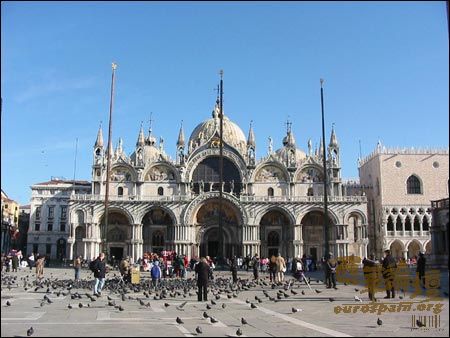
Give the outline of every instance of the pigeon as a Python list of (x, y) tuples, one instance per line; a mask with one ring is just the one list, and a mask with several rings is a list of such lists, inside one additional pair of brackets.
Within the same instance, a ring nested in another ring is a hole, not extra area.
[(416, 320), (416, 323), (419, 328), (426, 326), (426, 325), (419, 320)]
[(247, 298), (245, 302), (248, 304), (250, 303), (250, 300), (248, 299)]
[(145, 306), (145, 302), (140, 299), (139, 298), (139, 302), (141, 306)]
[(34, 330), (33, 327), (29, 327), (31, 328), (27, 330), (27, 336), (29, 337), (33, 335), (34, 334)]
[(84, 307), (83, 306), (82, 302), (81, 304), (80, 302), (78, 306), (80, 307), (78, 308), (80, 308)]
[(362, 302), (362, 300), (356, 295), (355, 294), (354, 300), (360, 302)]
[(330, 303), (331, 302), (335, 301), (335, 299), (331, 297), (329, 299)]
[(169, 307), (171, 305), (168, 303), (164, 303), (165, 308), (166, 307)]
[(225, 309), (226, 308), (226, 304), (224, 303), (222, 303), (222, 308)]
[(403, 296), (399, 296), (399, 299), (403, 299)]
[(124, 309), (120, 304), (118, 308), (119, 310), (120, 311), (124, 311)]
[(305, 295), (305, 291), (303, 289), (301, 292), (302, 295)]
[(253, 303), (251, 303), (251, 308), (254, 309), (258, 307)]
[(211, 308), (212, 307), (208, 304), (206, 304), (206, 307), (209, 311)]
[(11, 306), (11, 305), (10, 301), (7, 301), (6, 304), (7, 306)]
[(184, 324), (184, 323), (181, 318), (177, 317), (176, 320), (177, 323), (180, 324)]
[(292, 289), (291, 288), (291, 292), (293, 295), (297, 295), (297, 292)]
[(107, 296), (108, 301), (112, 301), (113, 299), (109, 296)]
[(212, 323), (216, 323), (219, 321), (213, 317), (210, 317), (211, 324)]
[(179, 304), (179, 308), (183, 308), (187, 303), (187, 301), (183, 302), (180, 306)]
[(243, 334), (241, 328), (238, 328), (236, 332), (237, 337), (238, 336), (241, 336)]
[(383, 322), (382, 321), (379, 317), (377, 320), (377, 325), (381, 326)]
[(292, 307), (291, 311), (292, 309), (292, 313), (302, 312), (304, 310), (301, 309)]
[(218, 304), (213, 300), (211, 300), (211, 304), (214, 305)]
[(206, 313), (208, 312), (203, 312), (203, 316), (205, 319), (209, 317), (210, 316)]
[(197, 326), (196, 328), (196, 332), (197, 334), (201, 334), (202, 332), (202, 330), (200, 326)]
[(321, 290), (315, 289), (315, 292), (318, 294), (322, 292)]
[(244, 320), (246, 319), (242, 317), (241, 320), (241, 324), (244, 325), (248, 324), (246, 320)]
[(72, 309), (73, 308), (71, 304), (68, 304), (68, 309)]
[(360, 290), (357, 288), (354, 289), (356, 293), (357, 292)]

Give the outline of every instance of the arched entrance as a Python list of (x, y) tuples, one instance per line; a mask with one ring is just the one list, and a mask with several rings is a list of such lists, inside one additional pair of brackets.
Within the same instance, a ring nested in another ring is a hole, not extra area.
[(200, 256), (207, 256), (216, 257), (219, 252), (220, 238), (223, 244), (222, 249), (225, 257), (230, 258), (235, 255), (241, 255), (242, 249), (242, 242), (239, 230), (240, 226), (239, 222), (241, 218), (237, 209), (231, 202), (224, 200), (222, 207), (222, 217), (223, 233), (221, 238), (219, 227), (219, 202), (216, 198), (205, 201), (198, 210), (194, 218), (194, 223), (196, 226), (197, 236), (197, 251)]
[(143, 226), (142, 225), (143, 253), (155, 253), (159, 254), (166, 249), (166, 241), (172, 239), (170, 228), (175, 224), (169, 213), (162, 208), (156, 207), (148, 211), (143, 218), (142, 222)]
[(418, 257), (420, 250), (420, 244), (416, 241), (413, 240), (408, 246), (408, 258), (412, 259), (414, 257)]
[[(109, 212), (106, 240), (106, 244), (107, 246), (106, 251), (108, 255), (108, 260), (115, 262), (120, 261), (123, 257), (132, 256), (131, 242), (132, 236), (132, 227), (131, 222), (125, 214), (117, 210), (113, 210)], [(101, 233), (104, 233), (104, 214), (100, 220), (101, 228)]]
[[(325, 255), (324, 230), (324, 212), (317, 210), (306, 213), (301, 222), (302, 226), (303, 250), (304, 254), (311, 256), (315, 260), (317, 261)], [(336, 228), (333, 223), (329, 214), (328, 219), (329, 236), (328, 237), (330, 242), (337, 239)], [(330, 243), (330, 251), (333, 252), (333, 247)]]
[(390, 246), (391, 256), (395, 258), (403, 258), (403, 248), (402, 244), (398, 241), (396, 239)]
[(277, 209), (273, 209), (264, 214), (260, 222), (260, 237), (262, 246), (261, 251), (262, 249), (261, 255), (269, 257), (279, 253), (286, 258), (286, 257), (290, 256), (290, 243), (292, 243), (292, 236), (290, 236), (291, 222), (285, 211)]
[(75, 236), (74, 251), (73, 253), (74, 257), (82, 256), (83, 258), (87, 258), (86, 256), (83, 239), (86, 238), (86, 229), (85, 225), (78, 225), (75, 229)]

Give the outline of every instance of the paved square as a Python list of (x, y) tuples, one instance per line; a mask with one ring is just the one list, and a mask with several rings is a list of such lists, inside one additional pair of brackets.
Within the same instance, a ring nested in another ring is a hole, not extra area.
[[(404, 299), (382, 300), (383, 293), (379, 293), (380, 303), (393, 304), (408, 301), (415, 302), (410, 312), (384, 312), (380, 314), (361, 311), (364, 305), (370, 305), (367, 295), (355, 291), (356, 285), (338, 285), (338, 290), (326, 289), (324, 284), (316, 281), (323, 278), (322, 272), (311, 273), (311, 291), (306, 284), (295, 283), (287, 292), (281, 285), (273, 290), (265, 274), (260, 274), (267, 285), (259, 284), (240, 291), (233, 297), (231, 293), (221, 292), (219, 300), (210, 291), (207, 302), (197, 302), (194, 288), (185, 293), (182, 288), (172, 297), (169, 290), (166, 298), (155, 300), (155, 292), (151, 291), (147, 297), (142, 289), (138, 292), (131, 290), (125, 294), (125, 302), (120, 294), (105, 288), (102, 295), (93, 302), (85, 294), (92, 294), (87, 282), (93, 280), (92, 274), (84, 269), (81, 276), (86, 288), (74, 288), (70, 290), (50, 287), (49, 294), (46, 285), (35, 292), (35, 286), (24, 289), (24, 278), (29, 277), (29, 282), (34, 281), (35, 275), (26, 269), (15, 273), (2, 274), (1, 313), (1, 336), (25, 336), (28, 329), (33, 326), (35, 336), (184, 336), (188, 337), (199, 336), (237, 336), (237, 330), (241, 328), (242, 336), (399, 336), (449, 336), (448, 276), (442, 276), (443, 282), (441, 290), (443, 297), (431, 303), (443, 303), (441, 313), (433, 314), (433, 306), (429, 306), (430, 311), (417, 311), (418, 304), (429, 304), (423, 295), (413, 299), (407, 294), (400, 294)], [(45, 279), (54, 283), (73, 278), (73, 269), (45, 268)], [(361, 305), (360, 309), (353, 314), (354, 308), (348, 313), (335, 313), (335, 307), (345, 308), (346, 304)], [(413, 315), (426, 322), (427, 327), (417, 328), (413, 320)], [(215, 272), (215, 280), (230, 278), (230, 272)], [(251, 274), (240, 271), (238, 277), (251, 280)], [(148, 282), (149, 275), (145, 273), (141, 275), (141, 281)], [(81, 294), (81, 299), (72, 299), (71, 294)], [(355, 301), (355, 295), (362, 297), (362, 303)], [(10, 276), (17, 279), (8, 287)], [(202, 316), (205, 311), (215, 322)], [(117, 272), (110, 272), (107, 277), (112, 279)], [(176, 322), (177, 316), (183, 320), (182, 325)], [(245, 318), (248, 324), (241, 324), (241, 318)], [(196, 332), (196, 327), (201, 327), (201, 335)], [(188, 278), (192, 278), (194, 273), (188, 272)], [(383, 325), (376, 325), (379, 317)], [(292, 308), (300, 310), (293, 314)], [(51, 304), (43, 297), (49, 297)], [(252, 302), (257, 308), (251, 309)], [(207, 303), (212, 309), (206, 309)], [(180, 309), (183, 302), (188, 302)], [(73, 309), (67, 308), (70, 303)], [(212, 299), (217, 305), (211, 304)], [(292, 276), (286, 276), (289, 281)], [(123, 310), (118, 309), (119, 304)], [(281, 296), (278, 300), (277, 293)]]

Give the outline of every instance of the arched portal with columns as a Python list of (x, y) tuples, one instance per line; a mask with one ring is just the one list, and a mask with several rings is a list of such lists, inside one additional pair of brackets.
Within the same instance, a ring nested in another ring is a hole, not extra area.
[[(193, 256), (210, 256), (214, 257), (218, 255), (220, 242), (219, 217), (220, 213), (219, 202), (218, 198), (212, 198), (204, 201), (198, 208), (194, 215), (193, 223), (195, 231), (195, 243)], [(242, 255), (242, 235), (241, 231), (242, 225), (241, 223), (242, 217), (238, 208), (228, 200), (223, 200), (222, 209), (222, 218), (223, 232), (222, 236), (223, 252), (225, 257), (230, 258), (235, 255)]]
[[(127, 213), (119, 209), (113, 209), (109, 211), (106, 239), (106, 246), (105, 250), (108, 255), (108, 259), (118, 261), (127, 256), (135, 256), (132, 249), (133, 229), (133, 222)], [(105, 218), (103, 214), (100, 220), (100, 229), (101, 233), (104, 233)]]
[(162, 207), (153, 207), (145, 214), (142, 220), (142, 230), (143, 252), (150, 252), (159, 254), (173, 243), (173, 231), (174, 221), (170, 213)]
[(392, 242), (389, 247), (391, 252), (391, 255), (392, 257), (400, 259), (400, 258), (404, 258), (404, 254), (403, 253), (405, 250), (404, 246), (402, 242), (398, 240), (396, 240)]
[(408, 245), (407, 249), (408, 251), (408, 258), (411, 259), (415, 257), (417, 258), (421, 250), (421, 246), (419, 242), (416, 240), (412, 240)]
[[(301, 221), (302, 227), (303, 253), (312, 257), (317, 261), (321, 259), (325, 254), (324, 231), (324, 213), (320, 210), (314, 210), (305, 214)], [(339, 236), (335, 235), (337, 230), (333, 217), (329, 214), (328, 220), (330, 251), (340, 256), (341, 245), (336, 243)], [(344, 251), (344, 256), (346, 255)]]
[(274, 208), (265, 213), (262, 217), (259, 223), (260, 227), (261, 251), (261, 257), (269, 257), (279, 253), (284, 257), (291, 257), (293, 254), (293, 248), (292, 244), (293, 238), (293, 219), (284, 209)]

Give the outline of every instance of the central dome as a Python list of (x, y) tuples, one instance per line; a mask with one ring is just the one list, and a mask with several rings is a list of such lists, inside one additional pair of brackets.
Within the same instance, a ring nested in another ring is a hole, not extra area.
[[(219, 135), (220, 130), (219, 107), (216, 105), (211, 118), (197, 125), (197, 126), (192, 133), (189, 139), (189, 151), (190, 153), (199, 147), (209, 142), (212, 137), (216, 134)], [(243, 132), (238, 125), (231, 121), (225, 114), (223, 117), (223, 138), (224, 142), (238, 150), (241, 154), (245, 154), (246, 150), (246, 138)]]

